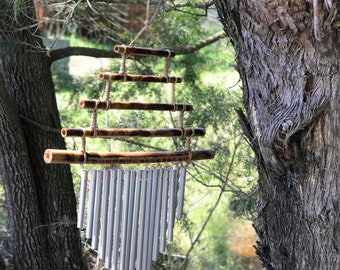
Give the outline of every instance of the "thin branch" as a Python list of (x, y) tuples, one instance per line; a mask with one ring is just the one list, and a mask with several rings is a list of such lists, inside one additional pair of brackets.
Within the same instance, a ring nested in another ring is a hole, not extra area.
[[(224, 193), (225, 186), (227, 185), (227, 181), (226, 181), (222, 183), (222, 188), (220, 191), (217, 199), (213, 207), (210, 211), (201, 228), (186, 254), (184, 262), (181, 264), (180, 268), (181, 270), (185, 270), (187, 268), (190, 254), (198, 242), (206, 227), (213, 213), (214, 213), (218, 206), (221, 200)], [(235, 160), (237, 149), (240, 144), (240, 140), (236, 145), (230, 162), (228, 168), (226, 179), (229, 179), (230, 173), (231, 175), (233, 165)]]
[(26, 117), (20, 114), (19, 113), (19, 118), (31, 125), (35, 126), (44, 131), (55, 133), (56, 133), (60, 134), (61, 130), (62, 129), (54, 128), (50, 127), (37, 122)]
[(221, 31), (209, 37), (194, 44), (186, 46), (180, 47), (175, 48), (176, 55), (181, 55), (193, 53), (203, 48), (212, 44), (221, 39), (226, 37), (224, 31)]

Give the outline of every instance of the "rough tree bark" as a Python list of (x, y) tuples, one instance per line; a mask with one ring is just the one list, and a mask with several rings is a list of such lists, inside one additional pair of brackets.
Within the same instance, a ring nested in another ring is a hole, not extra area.
[(222, 24), (236, 51), (236, 56), (243, 85), (244, 103), (247, 116), (242, 123), (259, 160), (259, 175), (258, 192), (259, 198), (254, 225), (259, 237), (257, 252), (266, 269), (305, 270), (319, 270), (340, 269), (340, 200), (339, 161), (340, 111), (339, 107), (340, 95), (340, 74), (339, 69), (340, 55), (339, 4), (335, 1), (319, 1), (293, 0), (289, 1), (215, 0)]
[(0, 2), (0, 72), (4, 82), (0, 90), (0, 133), (1, 137), (0, 150), (0, 174), (3, 181), (6, 195), (6, 200), (10, 221), (11, 242), (14, 254), (15, 269), (84, 269), (79, 233), (76, 227), (76, 202), (70, 169), (68, 166), (53, 166), (44, 164), (43, 153), (46, 148), (66, 148), (60, 134), (50, 131), (60, 128), (60, 124), (52, 78), (50, 71), (49, 60), (40, 39), (34, 35), (34, 9), (33, 0), (15, 1), (6, 0)]

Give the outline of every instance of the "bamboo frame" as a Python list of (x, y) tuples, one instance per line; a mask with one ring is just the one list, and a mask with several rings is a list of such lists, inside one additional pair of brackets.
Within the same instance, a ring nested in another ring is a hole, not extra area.
[(206, 131), (202, 128), (175, 128), (153, 129), (148, 129), (118, 128), (98, 128), (94, 129), (90, 128), (62, 128), (61, 133), (62, 137), (79, 137), (86, 138), (84, 137), (99, 138), (116, 138), (139, 137), (183, 137), (204, 136)]
[(158, 76), (154, 75), (135, 75), (131, 74), (113, 73), (99, 73), (99, 79), (102, 80), (110, 81), (131, 82), (144, 82), (165, 83), (180, 83), (182, 82), (182, 78), (176, 77)]
[(174, 50), (168, 49), (157, 49), (142, 47), (133, 47), (122, 45), (115, 45), (114, 48), (114, 52), (119, 54), (126, 55), (146, 56), (150, 56), (167, 57), (165, 58), (171, 57), (175, 57), (175, 53)]
[(145, 110), (166, 111), (193, 111), (193, 105), (189, 104), (176, 104), (158, 103), (154, 103), (132, 102), (112, 101), (102, 100), (79, 100), (78, 104), (80, 108), (85, 109), (99, 109), (106, 110), (110, 109), (127, 110)]
[(87, 152), (71, 150), (46, 149), (44, 155), (44, 161), (49, 164), (116, 164), (149, 163), (174, 162), (197, 160), (213, 159), (215, 155), (215, 150), (194, 150), (190, 151), (186, 150), (182, 151), (149, 152)]

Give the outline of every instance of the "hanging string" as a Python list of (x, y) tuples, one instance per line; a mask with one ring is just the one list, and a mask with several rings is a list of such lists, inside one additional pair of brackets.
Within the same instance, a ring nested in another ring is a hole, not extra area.
[(146, 19), (145, 24), (144, 26), (130, 43), (129, 46), (133, 46), (132, 45), (136, 40), (140, 38), (140, 37), (148, 28), (152, 22), (156, 17), (160, 11), (163, 4), (164, 4), (165, 0), (161, 0), (159, 1), (155, 10), (155, 11), (150, 19), (149, 20), (150, 8), (150, 0), (147, 1), (146, 15)]

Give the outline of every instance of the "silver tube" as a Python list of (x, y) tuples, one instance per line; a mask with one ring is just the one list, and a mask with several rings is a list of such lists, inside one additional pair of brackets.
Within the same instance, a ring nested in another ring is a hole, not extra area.
[(89, 239), (92, 237), (93, 221), (94, 206), (95, 198), (96, 186), (97, 170), (91, 170), (90, 184), (89, 191), (88, 211), (87, 217), (86, 228), (86, 238)]
[(151, 197), (150, 214), (149, 231), (148, 235), (149, 235), (148, 239), (148, 243), (147, 262), (146, 269), (151, 269), (152, 259), (153, 248), (154, 242), (155, 221), (156, 203), (157, 198), (159, 174), (159, 170), (157, 169), (153, 169), (152, 172), (153, 170), (152, 178), (150, 182), (151, 188)]
[(92, 236), (91, 249), (98, 249), (100, 221), (100, 216), (102, 197), (102, 183), (103, 171), (99, 170), (97, 173), (96, 188), (95, 199), (94, 210), (93, 227), (92, 232)]
[(170, 187), (169, 194), (169, 199), (168, 204), (169, 202), (168, 219), (168, 241), (172, 241), (173, 239), (173, 233), (175, 214), (176, 194), (176, 179), (177, 171), (176, 166), (174, 169), (170, 170), (170, 176), (169, 183)]
[(128, 170), (124, 170), (124, 184), (123, 195), (122, 216), (121, 240), (120, 251), (120, 270), (122, 270), (126, 269), (125, 263), (126, 255), (126, 246), (130, 244), (131, 243), (127, 243), (126, 238), (127, 240), (127, 231), (128, 221), (127, 223), (128, 215), (129, 194), (130, 185), (131, 181), (130, 177), (132, 172)]
[(168, 170), (164, 170), (163, 175), (163, 185), (162, 200), (161, 219), (160, 238), (159, 252), (163, 253), (165, 252), (166, 240), (167, 216), (168, 218), (168, 188), (169, 182), (168, 178), (169, 176), (169, 172)]
[(108, 208), (109, 198), (110, 178), (110, 170), (104, 170), (103, 179), (102, 190), (103, 188), (102, 195), (102, 206), (101, 217), (100, 238), (98, 255), (101, 260), (105, 259), (106, 245), (107, 224), (108, 216)]
[(140, 170), (137, 170), (136, 175), (136, 184), (134, 198), (133, 214), (132, 229), (131, 242), (130, 253), (129, 268), (127, 269), (135, 269), (136, 265), (136, 257), (137, 251), (136, 253), (137, 248), (138, 234), (138, 226), (139, 216), (140, 202), (141, 190), (142, 178), (141, 176), (142, 174)]
[(154, 241), (153, 245), (152, 260), (156, 261), (158, 256), (159, 250), (160, 227), (161, 221), (161, 211), (162, 201), (163, 181), (163, 173), (164, 173), (163, 169), (158, 169), (158, 182), (156, 204), (155, 216), (154, 237), (153, 241)]
[(105, 262), (105, 268), (109, 269), (110, 268), (111, 268), (112, 257), (113, 239), (114, 221), (115, 213), (115, 205), (116, 197), (115, 199), (116, 191), (117, 174), (116, 170), (111, 170), (110, 185), (109, 196), (108, 217), (107, 224), (106, 241)]
[(145, 270), (142, 268), (143, 256), (143, 249), (144, 237), (145, 217), (146, 196), (147, 186), (147, 180), (146, 182), (147, 174), (147, 170), (143, 170), (142, 173), (141, 194), (141, 200), (139, 214), (139, 236), (137, 250), (137, 254), (136, 269), (139, 270)]
[(117, 178), (116, 197), (115, 218), (113, 242), (112, 268), (114, 269), (118, 269), (119, 255), (120, 238), (121, 220), (121, 213), (122, 196), (123, 176), (124, 171), (118, 168), (117, 173)]
[(133, 214), (134, 206), (135, 202), (135, 198), (134, 193), (135, 195), (136, 177), (136, 171), (131, 171), (130, 181), (129, 198), (128, 210), (127, 227), (127, 234), (125, 250), (125, 255), (126, 253), (125, 260), (126, 269), (130, 269), (129, 267), (130, 255), (130, 251), (132, 240), (132, 234)]
[(79, 194), (79, 203), (77, 221), (77, 228), (78, 228), (82, 229), (84, 224), (84, 217), (86, 198), (86, 193), (88, 177), (88, 170), (83, 169), (81, 174), (81, 178)]
[(180, 219), (182, 218), (184, 201), (185, 189), (186, 175), (186, 171), (187, 167), (180, 167), (179, 176), (179, 186), (178, 195), (177, 214), (176, 216), (179, 220)]
[(151, 169), (149, 170), (148, 171), (148, 175), (146, 181), (147, 188), (146, 195), (146, 207), (144, 223), (144, 228), (143, 249), (142, 269), (148, 269), (147, 267), (148, 263), (147, 258), (148, 260), (149, 243), (149, 239), (150, 221), (151, 209), (152, 189), (152, 181), (154, 172), (155, 171)]

